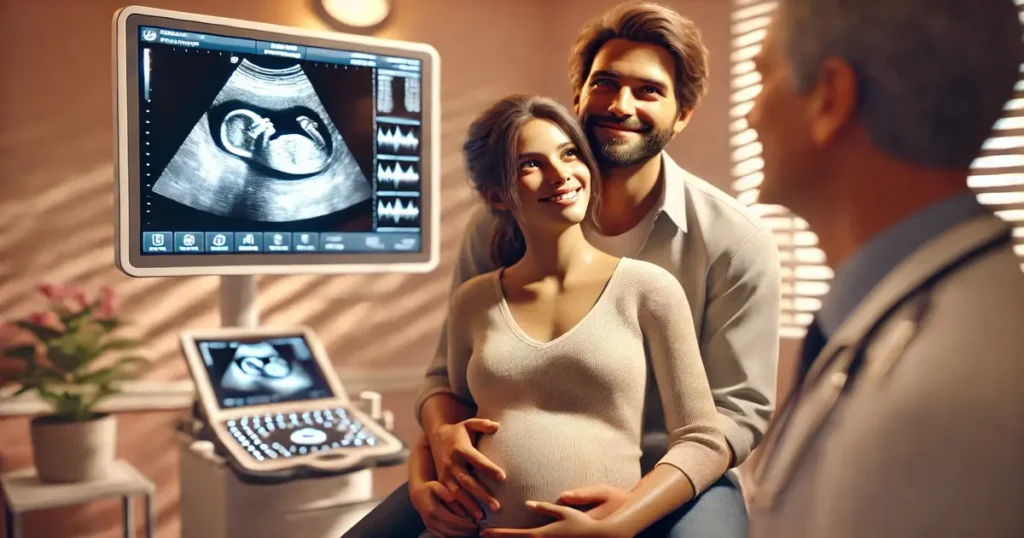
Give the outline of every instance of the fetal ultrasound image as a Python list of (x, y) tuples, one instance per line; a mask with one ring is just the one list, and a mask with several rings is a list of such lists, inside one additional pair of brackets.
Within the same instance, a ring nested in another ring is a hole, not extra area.
[(339, 212), (366, 201), (371, 197), (371, 185), (338, 127), (326, 109), (310, 78), (300, 64), (267, 66), (254, 64), (250, 59), (234, 57), (232, 61), (236, 67), (160, 173), (152, 187), (153, 192), (186, 206), (215, 216), (263, 222), (289, 222), (315, 218)]
[(292, 342), (264, 341), (240, 342), (234, 345), (215, 343), (206, 344), (203, 350), (209, 371), (210, 379), (219, 398), (226, 407), (279, 402), (300, 399), (323, 397), (329, 395), (326, 383), (301, 339)]
[(293, 361), (285, 359), (270, 343), (241, 344), (235, 350), (235, 354), (220, 381), (221, 387), (234, 391), (245, 392), (268, 393), (285, 396), (310, 388), (312, 383), (310, 377), (303, 369), (294, 367)]

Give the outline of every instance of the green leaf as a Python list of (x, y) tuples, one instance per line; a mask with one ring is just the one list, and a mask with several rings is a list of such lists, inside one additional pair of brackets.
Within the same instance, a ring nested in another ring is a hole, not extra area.
[(74, 335), (68, 335), (62, 342), (65, 352), (78, 356), (78, 362), (74, 369), (76, 373), (84, 369), (97, 358), (103, 354), (102, 346), (100, 341), (101, 335), (94, 331), (90, 332), (81, 332)]
[(1, 353), (5, 356), (13, 358), (17, 358), (30, 363), (34, 363), (36, 358), (36, 345), (22, 345), (4, 349)]
[(81, 409), (83, 408), (83, 403), (81, 395), (70, 393), (66, 390), (61, 394), (59, 395), (56, 401), (56, 405), (55, 414), (63, 416), (76, 417)]
[(14, 324), (23, 329), (32, 332), (34, 336), (42, 342), (46, 342), (61, 336), (62, 333), (51, 328), (38, 326), (25, 321), (18, 321)]
[(118, 339), (113, 339), (108, 341), (101, 346), (101, 352), (117, 350), (127, 350), (139, 347), (141, 344), (138, 340), (125, 338), (120, 338)]
[(20, 394), (32, 389), (39, 389), (52, 383), (60, 383), (64, 380), (60, 374), (47, 367), (39, 365), (38, 363), (29, 363), (25, 371), (9, 376), (9, 380), (13, 383), (19, 384), (23, 387), (15, 394)]
[(40, 396), (45, 400), (49, 402), (51, 407), (55, 410), (58, 408), (59, 404), (60, 397), (55, 393), (48, 390), (40, 386), (37, 390)]
[(114, 374), (114, 370), (108, 367), (104, 368), (98, 369), (88, 373), (75, 376), (73, 382), (77, 384), (93, 384), (106, 380)]
[(94, 309), (93, 305), (89, 305), (77, 312), (73, 312), (69, 310), (63, 310), (60, 314), (60, 318), (63, 325), (68, 328), (69, 331), (77, 330), (81, 324), (89, 319)]
[(131, 378), (135, 372), (130, 371), (131, 367), (135, 365), (139, 365), (148, 364), (148, 360), (142, 357), (131, 356), (122, 358), (110, 366), (105, 368), (99, 369), (84, 375), (77, 377), (75, 381), (78, 384), (95, 384), (104, 385), (113, 382)]
[(114, 367), (106, 367), (89, 373), (79, 377), (74, 381), (78, 384), (96, 384), (107, 383), (118, 380), (120, 378), (126, 377), (122, 371)]
[(83, 358), (79, 356), (71, 346), (65, 345), (61, 346), (53, 346), (48, 349), (47, 356), (57, 367), (66, 372), (73, 372), (77, 370), (83, 361)]
[(105, 384), (102, 384), (92, 398), (85, 403), (84, 410), (87, 415), (91, 415), (93, 407), (108, 397), (118, 392)]
[(36, 384), (51, 383), (62, 383), (64, 380), (64, 376), (59, 372), (51, 368), (36, 365), (38, 366), (31, 369), (31, 378)]
[(150, 361), (146, 358), (141, 356), (127, 356), (119, 359), (115, 364), (115, 366), (120, 367), (125, 367), (135, 365), (148, 365)]
[(22, 385), (16, 392), (12, 394), (12, 397), (18, 396), (25, 393), (30, 391), (36, 389), (36, 387), (31, 385)]
[(119, 359), (110, 367), (117, 372), (116, 380), (125, 379), (134, 376), (138, 369), (149, 364), (149, 362), (146, 358), (139, 356), (127, 356)]
[(101, 319), (95, 320), (96, 324), (103, 328), (107, 333), (111, 332), (120, 326), (121, 324), (119, 320), (115, 318), (111, 318), (109, 319)]

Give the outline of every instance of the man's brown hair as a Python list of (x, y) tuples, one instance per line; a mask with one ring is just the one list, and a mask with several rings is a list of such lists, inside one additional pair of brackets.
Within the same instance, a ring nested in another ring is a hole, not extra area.
[(708, 52), (703, 43), (699, 29), (693, 22), (668, 7), (652, 2), (628, 2), (620, 5), (584, 25), (571, 51), (569, 71), (574, 94), (574, 101), (578, 102), (598, 51), (610, 40), (617, 39), (659, 45), (668, 50), (674, 59), (675, 67), (674, 79), (675, 95), (680, 112), (693, 109), (707, 92), (708, 62)]

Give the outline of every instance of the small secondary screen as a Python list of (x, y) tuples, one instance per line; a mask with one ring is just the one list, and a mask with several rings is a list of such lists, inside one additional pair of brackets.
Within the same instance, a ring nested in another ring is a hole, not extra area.
[(220, 340), (198, 340), (196, 344), (207, 370), (208, 377), (221, 408), (233, 408), (287, 402), (313, 400), (333, 397), (333, 393), (311, 351), (304, 337), (299, 335), (269, 338), (251, 338)]

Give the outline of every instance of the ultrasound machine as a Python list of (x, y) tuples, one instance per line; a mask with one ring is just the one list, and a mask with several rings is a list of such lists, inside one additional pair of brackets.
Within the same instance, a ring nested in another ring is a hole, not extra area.
[(256, 275), (384, 273), (425, 273), (437, 268), (439, 248), (439, 56), (430, 45), (361, 36), (308, 30), (143, 7), (119, 9), (113, 20), (116, 221), (115, 258), (119, 268), (132, 277), (220, 276), (221, 327), (175, 329), (197, 392), (192, 419), (180, 432), (182, 537), (218, 537), (337, 536), (363, 513), (351, 508), (370, 505), (373, 468), (404, 463), (409, 448), (391, 432), (390, 415), (380, 408), (380, 394), (366, 391), (352, 401), (315, 332), (304, 326), (262, 326), (258, 321)]

